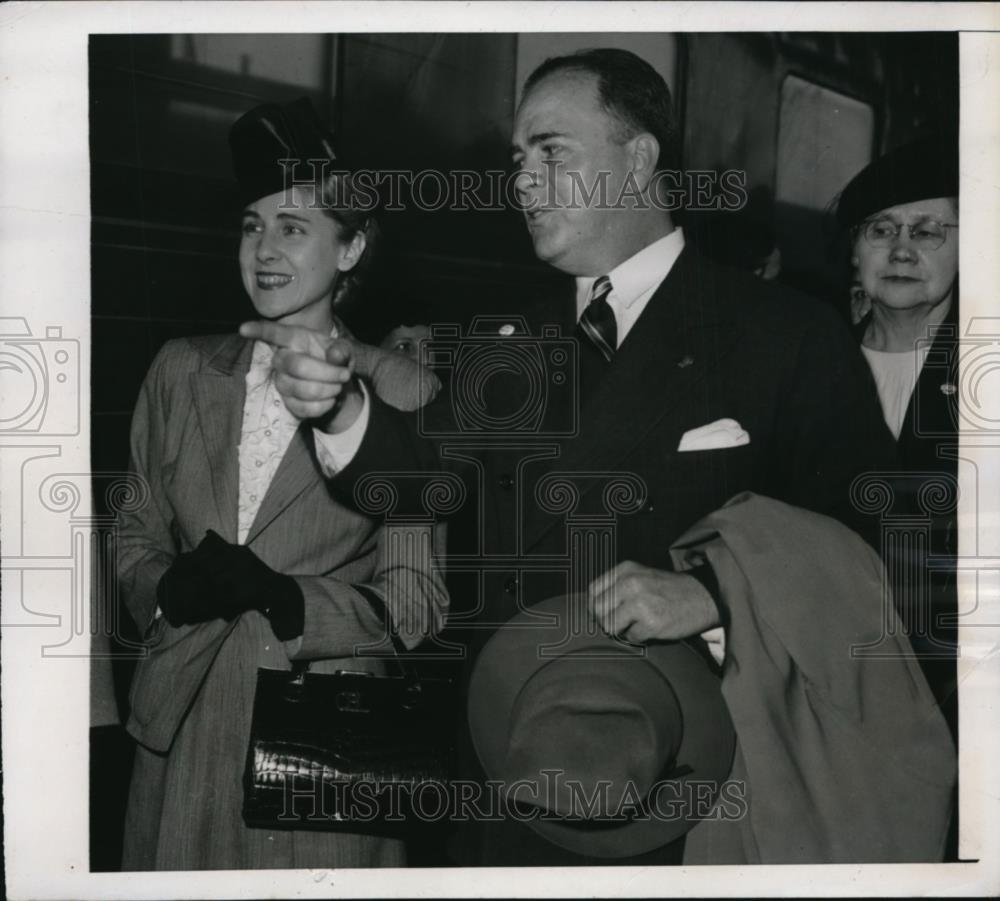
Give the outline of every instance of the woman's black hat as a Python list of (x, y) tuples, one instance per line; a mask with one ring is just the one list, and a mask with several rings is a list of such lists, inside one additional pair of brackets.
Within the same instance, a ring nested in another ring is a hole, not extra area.
[[(263, 197), (283, 191), (293, 178), (297, 183), (310, 180), (313, 173), (322, 176), (321, 166), (325, 163), (331, 173), (335, 169), (329, 164), (337, 159), (333, 135), (319, 117), (308, 98), (304, 97), (285, 104), (269, 103), (255, 107), (238, 119), (231, 128), (229, 138), (235, 175), (239, 185), (241, 201), (251, 203)], [(297, 164), (287, 178), (283, 160), (293, 160)], [(310, 169), (310, 161), (319, 161)]]
[(854, 177), (842, 192), (837, 206), (836, 217), (838, 224), (845, 228), (855, 226), (877, 212), (900, 204), (933, 198), (958, 196), (958, 140), (955, 134), (944, 133), (903, 145), (875, 160)]

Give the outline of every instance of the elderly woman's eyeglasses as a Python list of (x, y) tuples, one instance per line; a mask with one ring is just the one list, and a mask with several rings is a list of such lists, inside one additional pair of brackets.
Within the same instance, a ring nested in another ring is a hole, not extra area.
[(927, 250), (936, 250), (943, 245), (947, 237), (948, 229), (957, 228), (958, 224), (942, 223), (932, 219), (923, 219), (909, 225), (899, 224), (888, 218), (874, 218), (861, 223), (856, 230), (861, 232), (869, 245), (881, 248), (891, 246), (899, 237), (903, 229), (907, 230), (911, 242), (918, 247)]

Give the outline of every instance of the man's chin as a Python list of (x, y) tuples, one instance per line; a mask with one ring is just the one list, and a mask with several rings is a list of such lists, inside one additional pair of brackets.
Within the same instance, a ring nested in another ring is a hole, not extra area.
[(577, 276), (585, 276), (591, 273), (591, 268), (586, 261), (581, 261), (579, 254), (569, 254), (566, 248), (557, 248), (550, 245), (543, 250), (536, 246), (535, 251), (537, 258), (541, 261), (568, 275)]
[(558, 261), (565, 251), (558, 243), (543, 235), (535, 233), (532, 237), (534, 251), (536, 256), (541, 261), (553, 265), (558, 265)]

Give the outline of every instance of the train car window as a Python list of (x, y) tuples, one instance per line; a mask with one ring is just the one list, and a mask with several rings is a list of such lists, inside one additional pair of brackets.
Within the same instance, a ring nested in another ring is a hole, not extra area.
[(874, 112), (871, 105), (790, 74), (783, 81), (781, 88), (776, 178), (776, 201), (813, 210), (823, 211), (837, 192), (871, 159), (874, 131)]
[(851, 178), (871, 160), (874, 142), (875, 114), (870, 104), (789, 73), (783, 80), (781, 86), (775, 169), (775, 218), (785, 277), (810, 293), (830, 297), (839, 281), (836, 265), (830, 258), (828, 229), (825, 214), (834, 199)]
[(293, 34), (170, 34), (169, 59), (178, 63), (199, 66), (204, 75), (211, 71), (266, 79), (285, 84), (321, 90), (331, 77), (331, 60), (326, 36)]

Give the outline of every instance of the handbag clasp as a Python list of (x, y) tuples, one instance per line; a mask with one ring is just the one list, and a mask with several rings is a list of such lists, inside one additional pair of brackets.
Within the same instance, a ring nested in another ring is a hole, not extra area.
[(335, 703), (339, 712), (364, 713), (370, 712), (370, 708), (364, 705), (361, 692), (348, 690), (343, 690), (336, 693)]

